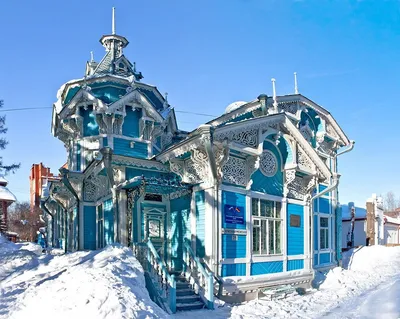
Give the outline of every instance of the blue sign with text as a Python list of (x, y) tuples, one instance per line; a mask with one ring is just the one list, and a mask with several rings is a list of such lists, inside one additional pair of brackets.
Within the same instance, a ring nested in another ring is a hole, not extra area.
[(225, 205), (224, 210), (225, 223), (236, 224), (244, 224), (244, 209), (245, 208), (236, 206), (230, 205)]

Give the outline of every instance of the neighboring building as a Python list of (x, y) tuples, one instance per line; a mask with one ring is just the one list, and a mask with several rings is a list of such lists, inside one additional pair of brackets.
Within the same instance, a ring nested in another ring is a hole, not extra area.
[(43, 190), (47, 188), (48, 181), (53, 181), (59, 179), (50, 172), (50, 168), (45, 167), (42, 163), (38, 164), (33, 164), (31, 168), (30, 178), (30, 200), (31, 208), (36, 207), (40, 207), (41, 199), (43, 194)]
[(400, 244), (400, 218), (396, 218), (384, 215), (384, 243), (387, 245), (396, 245)]
[(2, 176), (0, 176), (0, 233), (2, 233), (9, 237), (10, 236), (14, 234), (8, 234), (8, 208), (12, 203), (16, 201), (16, 198), (14, 194), (6, 187), (8, 183), (8, 181)]
[[(224, 279), (222, 297), (241, 300), (255, 296), (259, 289), (281, 284), (308, 285), (313, 277), (313, 268), (336, 267), (341, 257), (341, 217), (338, 208), (337, 156), (352, 149), (353, 145), (329, 112), (301, 94), (269, 97), (263, 93), (250, 102), (237, 102), (229, 105), (224, 114), (189, 133), (178, 129), (174, 110), (156, 88), (141, 81), (143, 76), (122, 53), (128, 43), (127, 39), (114, 33), (102, 37), (100, 41), (107, 51), (101, 62), (87, 61), (85, 78), (65, 83), (58, 92), (58, 100), (53, 106), (52, 134), (63, 142), (67, 150), (68, 169), (61, 169), (61, 180), (52, 182), (44, 207), (53, 218), (52, 242), (70, 251), (96, 249), (115, 242), (130, 246), (146, 242), (150, 250), (149, 254), (137, 255), (141, 261), (151, 255), (150, 265), (154, 265), (158, 255), (170, 271), (185, 271), (189, 277), (193, 267), (201, 277), (200, 291), (209, 292), (212, 279), (191, 252), (203, 261), (205, 267)], [(169, 283), (174, 280), (164, 274), (160, 282)], [(203, 296), (209, 307), (213, 301)], [(153, 276), (160, 272), (149, 272)]]
[[(383, 213), (383, 206), (382, 199), (373, 194), (371, 198), (366, 201), (366, 208), (355, 207), (353, 202), (346, 205), (342, 205), (342, 248), (356, 247), (363, 245), (372, 245), (399, 244), (399, 234), (398, 230), (400, 225), (400, 219), (389, 216)], [(354, 217), (351, 213), (354, 212)]]

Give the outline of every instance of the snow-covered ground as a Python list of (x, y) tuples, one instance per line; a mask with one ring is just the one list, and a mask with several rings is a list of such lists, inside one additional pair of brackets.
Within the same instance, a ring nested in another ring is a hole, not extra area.
[[(117, 245), (109, 246), (102, 250), (61, 255), (42, 255), (36, 244), (14, 244), (7, 242), (0, 237), (0, 318), (97, 318), (165, 318), (170, 317), (150, 300), (145, 284), (141, 266), (128, 249)], [(215, 311), (204, 310), (175, 314), (175, 318), (322, 318), (400, 318), (400, 247), (392, 247), (372, 246), (345, 253), (342, 268), (337, 267), (326, 274), (318, 273), (315, 280), (319, 288), (310, 290), (304, 295), (291, 295), (284, 299), (267, 300), (262, 298), (239, 305), (229, 305), (219, 301)]]

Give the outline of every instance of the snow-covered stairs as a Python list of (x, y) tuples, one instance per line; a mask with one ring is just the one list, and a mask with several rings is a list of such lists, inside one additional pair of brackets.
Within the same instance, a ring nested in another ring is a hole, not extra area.
[(206, 308), (204, 303), (198, 294), (196, 294), (191, 285), (181, 273), (173, 271), (174, 272), (170, 272), (171, 275), (175, 275), (176, 283), (176, 298), (177, 306), (176, 304), (177, 311), (185, 311), (201, 309)]

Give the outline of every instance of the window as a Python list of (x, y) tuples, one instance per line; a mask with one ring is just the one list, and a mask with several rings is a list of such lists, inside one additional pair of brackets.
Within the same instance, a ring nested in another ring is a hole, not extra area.
[(326, 217), (320, 217), (320, 249), (328, 249), (329, 247), (329, 226), (328, 228), (329, 223), (329, 219)]
[(253, 198), (252, 201), (253, 237), (253, 255), (270, 255), (281, 254), (281, 238), (282, 228), (281, 207), (281, 203), (265, 200)]

